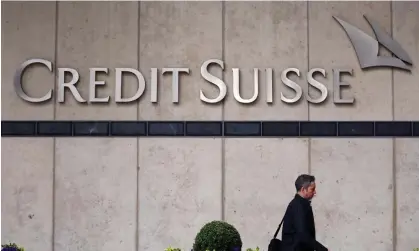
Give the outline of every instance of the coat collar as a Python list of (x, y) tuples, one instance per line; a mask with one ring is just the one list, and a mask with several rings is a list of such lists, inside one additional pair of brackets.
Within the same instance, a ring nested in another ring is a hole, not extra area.
[(301, 202), (307, 205), (311, 205), (311, 201), (302, 197), (297, 193), (296, 195), (295, 193), (295, 199), (296, 199)]

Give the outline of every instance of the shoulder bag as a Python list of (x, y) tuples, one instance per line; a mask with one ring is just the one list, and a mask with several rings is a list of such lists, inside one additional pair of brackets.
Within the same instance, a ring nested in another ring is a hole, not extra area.
[(281, 246), (282, 242), (281, 240), (277, 238), (277, 236), (282, 225), (284, 220), (285, 215), (284, 215), (275, 233), (273, 238), (270, 242), (268, 247), (268, 251), (281, 251)]

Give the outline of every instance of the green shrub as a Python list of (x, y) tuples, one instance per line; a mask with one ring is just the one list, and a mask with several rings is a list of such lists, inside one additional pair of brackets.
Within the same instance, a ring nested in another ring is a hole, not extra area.
[(7, 244), (1, 245), (2, 249), (2, 251), (24, 251), (24, 248), (17, 246), (18, 245), (14, 243), (11, 243)]
[(239, 233), (234, 226), (228, 223), (221, 221), (213, 221), (204, 225), (198, 233), (195, 238), (195, 242), (193, 245), (193, 251), (204, 251), (208, 250), (213, 251), (236, 251), (234, 250), (240, 251), (242, 247), (242, 241)]

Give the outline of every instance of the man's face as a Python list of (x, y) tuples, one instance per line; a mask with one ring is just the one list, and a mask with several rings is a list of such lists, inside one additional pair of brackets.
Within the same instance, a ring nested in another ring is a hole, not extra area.
[(316, 194), (316, 185), (313, 181), (307, 189), (303, 188), (304, 197), (307, 199), (311, 200)]

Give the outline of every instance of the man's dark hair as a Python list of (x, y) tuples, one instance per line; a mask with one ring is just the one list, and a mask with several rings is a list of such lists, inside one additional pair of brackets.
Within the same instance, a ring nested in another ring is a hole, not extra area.
[(309, 187), (312, 182), (315, 182), (315, 177), (311, 175), (305, 174), (303, 174), (298, 176), (295, 182), (295, 185), (297, 192), (300, 191), (303, 186), (306, 190)]

